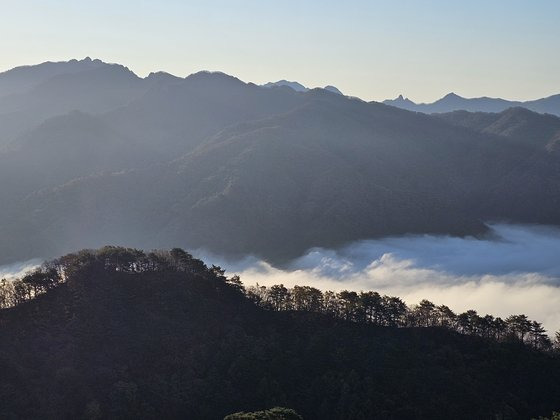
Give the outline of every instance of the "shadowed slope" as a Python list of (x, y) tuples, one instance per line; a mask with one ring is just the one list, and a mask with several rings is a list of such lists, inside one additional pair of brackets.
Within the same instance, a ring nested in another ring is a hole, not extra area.
[(226, 279), (218, 267), (209, 268), (180, 250), (145, 254), (135, 250), (110, 248), (68, 255), (50, 264), (66, 272), (66, 281), (35, 299), (0, 311), (0, 383), (0, 416), (10, 418), (84, 418), (107, 417), (216, 419), (233, 412), (258, 410), (276, 405), (292, 407), (306, 419), (404, 418), (427, 419), (462, 419), (503, 417), (521, 419), (551, 412), (560, 394), (560, 359), (519, 345), (501, 344), (436, 328), (393, 328), (359, 324), (308, 312), (271, 312), (260, 309), (243, 296), (237, 282)]

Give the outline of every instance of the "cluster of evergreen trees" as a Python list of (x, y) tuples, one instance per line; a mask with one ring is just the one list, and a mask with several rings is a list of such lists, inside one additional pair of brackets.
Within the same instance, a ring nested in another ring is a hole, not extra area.
[(323, 313), (339, 319), (380, 326), (405, 327), (440, 327), (450, 329), (465, 334), (478, 336), (499, 341), (519, 341), (537, 349), (548, 350), (555, 348), (560, 349), (560, 331), (556, 333), (554, 343), (550, 338), (540, 322), (531, 320), (524, 314), (512, 315), (504, 319), (490, 315), (481, 316), (474, 309), (458, 314), (445, 305), (437, 305), (427, 300), (423, 300), (418, 304), (410, 307), (398, 297), (382, 295), (374, 291), (357, 292), (345, 290), (337, 293), (330, 291), (323, 292), (316, 288), (308, 286), (295, 286), (290, 289), (281, 284), (269, 287), (257, 285), (247, 288), (246, 295), (258, 305), (264, 308), (277, 311), (287, 311), (291, 310)]
[(95, 250), (84, 250), (61, 257), (44, 263), (26, 274), (21, 278), (11, 281), (0, 279), (0, 309), (16, 306), (50, 290), (63, 283), (76, 272), (91, 271), (112, 271), (126, 273), (169, 272), (187, 272), (193, 274), (201, 273), (210, 274), (238, 288), (242, 287), (239, 277), (227, 278), (223, 275), (226, 271), (217, 266), (208, 267), (200, 260), (181, 249), (175, 248), (169, 251), (154, 251), (147, 253), (137, 249), (109, 246)]
[(447, 315), (444, 323), (438, 308), (425, 303), (409, 308), (400, 299), (369, 292), (323, 292), (310, 287), (243, 287), (238, 277), (227, 278), (220, 267), (208, 265), (179, 249), (146, 253), (132, 249), (106, 247), (99, 250), (77, 252), (46, 263), (16, 281), (5, 281), (0, 290), (3, 308), (0, 315), (0, 418), (182, 418), (215, 419), (229, 415), (231, 419), (298, 418), (292, 410), (266, 407), (290, 407), (306, 419), (416, 418), (420, 419), (529, 418), (557, 411), (560, 392), (560, 360), (554, 352), (536, 351), (518, 342), (531, 343), (527, 332), (514, 343), (483, 339), (450, 331), (450, 325), (466, 325), (456, 316)]
[(169, 251), (154, 251), (147, 253), (136, 249), (108, 246), (96, 250), (85, 250), (46, 262), (15, 281), (0, 280), (0, 308), (15, 306), (50, 290), (62, 283), (76, 271), (84, 269), (121, 272), (125, 273), (170, 272), (206, 273), (245, 293), (248, 298), (262, 308), (277, 311), (300, 311), (321, 313), (344, 320), (380, 326), (399, 327), (442, 327), (462, 333), (500, 341), (517, 341), (541, 350), (560, 349), (560, 330), (556, 334), (553, 342), (540, 322), (529, 319), (525, 314), (512, 315), (504, 319), (490, 315), (481, 316), (474, 309), (458, 314), (445, 305), (437, 305), (425, 299), (418, 304), (410, 307), (398, 297), (382, 295), (374, 291), (343, 291), (336, 293), (332, 291), (323, 291), (310, 286), (295, 286), (290, 289), (281, 284), (269, 287), (257, 285), (245, 288), (238, 276), (227, 278), (223, 269), (218, 266), (207, 267), (203, 262), (181, 249), (175, 248)]
[(240, 412), (228, 415), (222, 420), (304, 420), (298, 413), (291, 409), (282, 407), (275, 407), (270, 409), (254, 412)]

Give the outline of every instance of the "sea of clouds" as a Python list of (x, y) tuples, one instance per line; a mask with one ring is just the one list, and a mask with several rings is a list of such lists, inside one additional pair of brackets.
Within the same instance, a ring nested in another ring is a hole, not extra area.
[[(483, 315), (487, 313), (503, 317), (513, 314), (523, 313), (542, 323), (550, 333), (560, 330), (560, 229), (551, 227), (491, 224), (492, 234), (482, 239), (427, 235), (393, 237), (355, 242), (339, 249), (313, 249), (283, 268), (278, 268), (253, 257), (232, 261), (203, 252), (194, 252), (207, 263), (221, 265), (230, 275), (239, 274), (245, 285), (270, 285), (282, 283), (286, 286), (309, 285), (325, 290), (375, 290), (380, 293), (402, 297), (408, 304), (414, 304), (425, 298), (437, 304), (446, 304), (458, 313), (473, 308)], [(33, 260), (0, 268), (0, 278), (20, 277), (25, 271), (39, 264), (39, 260)]]
[(206, 261), (218, 263), (231, 274), (239, 274), (245, 285), (270, 285), (282, 283), (287, 286), (310, 285), (325, 290), (375, 290), (383, 294), (399, 296), (409, 304), (414, 304), (425, 298), (439, 304), (445, 304), (460, 312), (473, 308), (483, 315), (488, 313), (503, 317), (513, 314), (523, 313), (542, 323), (550, 333), (560, 330), (560, 228), (496, 224), (491, 226), (492, 234), (487, 239), (462, 238), (429, 235), (396, 237), (356, 242), (339, 249), (314, 249), (294, 261), (286, 268), (281, 269), (254, 258), (247, 258), (241, 261), (227, 261), (207, 255), (202, 256)]

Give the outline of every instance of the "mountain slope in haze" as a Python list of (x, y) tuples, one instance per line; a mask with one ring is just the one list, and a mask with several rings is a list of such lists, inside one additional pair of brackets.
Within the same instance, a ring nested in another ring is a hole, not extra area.
[(254, 411), (277, 405), (292, 407), (306, 419), (355, 419), (359, 418), (416, 419), (531, 418), (554, 411), (560, 392), (560, 358), (517, 344), (500, 343), (439, 328), (398, 328), (356, 323), (313, 312), (294, 311), (274, 312), (261, 309), (243, 295), (239, 283), (226, 278), (219, 267), (209, 267), (180, 250), (145, 252), (108, 247), (97, 251), (84, 251), (63, 257), (47, 266), (66, 273), (66, 280), (36, 298), (0, 312), (0, 418), (167, 418), (219, 419), (232, 412)]
[[(173, 191), (173, 207), (171, 232), (197, 239), (195, 244), (230, 252), (238, 250), (267, 257), (284, 252), (289, 256), (294, 256), (313, 246), (336, 246), (352, 240), (398, 234), (431, 232), (464, 235), (484, 232), (482, 221), (512, 217), (500, 200), (529, 192), (536, 201), (516, 207), (526, 222), (559, 222), (555, 208), (560, 193), (554, 183), (558, 180), (559, 161), (557, 156), (536, 141), (529, 155), (524, 145), (514, 145), (497, 136), (458, 130), (423, 116), (400, 112), (381, 106), (365, 106), (361, 103), (317, 94), (313, 101), (285, 115), (226, 130), (191, 154), (171, 165), (173, 175), (162, 179), (161, 183), (173, 185), (172, 179), (182, 179), (181, 185), (188, 187)], [(224, 246), (214, 238), (236, 238), (235, 248)], [(509, 184), (504, 182), (505, 174), (527, 180)]]
[(557, 217), (553, 209), (560, 205), (560, 185), (558, 181), (560, 174), (560, 118), (550, 115), (542, 115), (523, 108), (512, 108), (498, 114), (490, 114), (476, 113), (468, 115), (460, 111), (448, 114), (442, 114), (438, 116), (453, 123), (468, 127), (482, 133), (495, 135), (525, 155), (515, 170), (504, 172), (500, 179), (490, 190), (483, 203), (486, 212), (492, 213), (492, 220), (498, 220), (508, 213), (508, 220), (520, 220), (532, 223), (545, 223), (558, 224)]
[(35, 66), (13, 69), (0, 75), (0, 86), (20, 86), (17, 81), (22, 78), (21, 88), (15, 89), (13, 93), (2, 96), (0, 91), (0, 148), (4, 146), (33, 127), (49, 118), (75, 111), (96, 114), (102, 114), (127, 105), (132, 101), (140, 97), (151, 88), (179, 81), (184, 79), (162, 73), (154, 73), (143, 79), (139, 77), (126, 67), (118, 64), (109, 64), (97, 59), (93, 60), (87, 58), (80, 61), (75, 60), (61, 63), (45, 63)]
[[(164, 73), (152, 74), (146, 78), (151, 87), (141, 96), (127, 105), (105, 113), (94, 115), (76, 111), (49, 119), (17, 137), (0, 150), (0, 177), (10, 181), (0, 184), (0, 195), (6, 199), (0, 209), (0, 217), (12, 211), (19, 199), (43, 188), (53, 188), (75, 179), (108, 171), (122, 171), (168, 160), (191, 151), (208, 136), (231, 124), (283, 112), (301, 103), (302, 99), (290, 91), (272, 91), (245, 84), (231, 76), (201, 72), (183, 80)], [(115, 83), (127, 86), (130, 81), (125, 73), (118, 69)], [(97, 81), (90, 81), (91, 86), (97, 86)]]
[[(443, 118), (400, 110), (380, 104), (370, 104), (317, 90), (304, 94), (305, 102), (288, 112), (230, 126), (209, 138), (194, 150), (175, 160), (129, 171), (83, 178), (54, 189), (45, 189), (26, 198), (0, 228), (3, 237), (14, 237), (19, 232), (28, 232), (16, 247), (12, 242), (2, 244), (4, 258), (12, 258), (25, 250), (37, 256), (83, 246), (95, 247), (107, 242), (128, 243), (141, 247), (184, 245), (229, 254), (253, 254), (277, 263), (297, 256), (313, 246), (337, 246), (353, 240), (390, 235), (421, 233), (475, 235), (485, 233), (484, 221), (491, 220), (559, 224), (558, 213), (560, 161), (556, 152), (538, 138), (527, 142), (512, 141), (496, 132), (489, 133), (458, 125)], [(540, 124), (553, 127), (541, 130), (545, 138), (556, 126), (558, 118), (548, 116)], [(239, 94), (251, 98), (257, 86), (238, 84)], [(528, 112), (538, 120), (543, 116)]]
[(450, 93), (442, 98), (432, 103), (415, 103), (409, 99), (400, 95), (396, 99), (383, 101), (384, 104), (393, 106), (411, 111), (430, 113), (443, 113), (461, 110), (473, 112), (501, 112), (512, 107), (523, 107), (538, 113), (546, 113), (560, 116), (560, 95), (555, 95), (545, 98), (529, 101), (522, 102), (518, 101), (510, 101), (498, 98), (480, 97), (482, 98), (464, 98), (454, 93)]
[[(123, 66), (102, 64), (99, 68), (65, 76), (57, 76), (30, 91), (28, 98), (44, 99), (58, 93), (90, 111), (66, 112), (30, 126), (0, 150), (0, 197), (0, 262), (51, 256), (84, 247), (96, 247), (109, 242), (146, 248), (178, 246), (203, 247), (222, 254), (254, 254), (273, 262), (283, 262), (315, 246), (337, 246), (350, 241), (388, 235), (423, 233), (478, 235), (486, 231), (484, 222), (491, 220), (559, 225), (560, 175), (557, 140), (558, 118), (517, 108), (498, 114), (425, 115), (377, 103), (367, 103), (320, 89), (298, 92), (288, 88), (264, 88), (221, 73), (198, 72), (184, 79), (160, 72), (141, 80)], [(117, 96), (122, 105), (116, 106), (110, 86), (135, 94)], [(87, 92), (96, 90), (100, 99), (84, 98)]]
[[(79, 111), (50, 119), (46, 121), (11, 143), (0, 155), (0, 179), (10, 181), (0, 184), (0, 195), (6, 199), (13, 200), (44, 188), (60, 185), (80, 177), (106, 171), (120, 171), (156, 161), (158, 156), (154, 147), (147, 151), (141, 150), (131, 141), (122, 137), (99, 118)], [(3, 205), (0, 211), (7, 207)]]
[(539, 114), (520, 107), (514, 107), (498, 113), (485, 113), (481, 112), (473, 113), (462, 111), (438, 114), (438, 117), (451, 123), (483, 133), (501, 136), (512, 140), (519, 144), (524, 144), (528, 147), (540, 149), (554, 150), (560, 140), (560, 118), (549, 114), (547, 115)]
[(169, 158), (176, 157), (192, 150), (208, 137), (230, 125), (285, 112), (302, 103), (306, 100), (290, 90), (276, 89), (263, 89), (253, 84), (247, 84), (234, 77), (221, 73), (199, 72), (178, 81), (154, 86), (143, 95), (126, 106), (104, 115), (103, 119), (118, 131), (137, 142), (147, 144), (157, 144), (161, 152), (166, 152)]
[(7, 71), (0, 73), (0, 97), (15, 94), (26, 92), (51, 78), (56, 76), (73, 74), (98, 68), (104, 64), (99, 60), (92, 60), (88, 57), (82, 60), (71, 60), (67, 62), (47, 62), (36, 65), (17, 67)]

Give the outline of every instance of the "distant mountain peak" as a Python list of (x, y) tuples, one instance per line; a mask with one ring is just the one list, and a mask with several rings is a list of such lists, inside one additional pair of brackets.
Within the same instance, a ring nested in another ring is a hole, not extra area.
[[(274, 82), (269, 82), (260, 86), (267, 88), (282, 87), (288, 87), (292, 89), (297, 92), (306, 92), (312, 89), (309, 88), (296, 81), (289, 81), (284, 79)], [(332, 85), (328, 85), (320, 89), (322, 89), (332, 93), (343, 95), (343, 94), (339, 89)]]
[(281, 87), (286, 86), (298, 92), (304, 92), (310, 89), (308, 89), (308, 88), (298, 82), (285, 80), (284, 79), (276, 82), (269, 82), (261, 86), (266, 88)]
[(324, 89), (330, 92), (335, 93), (340, 95), (344, 95), (343, 94), (339, 89), (334, 86), (330, 85), (328, 85), (324, 87)]
[(412, 111), (425, 113), (429, 114), (434, 113), (444, 113), (462, 110), (472, 112), (484, 112), (499, 113), (513, 107), (522, 107), (538, 113), (546, 113), (560, 116), (560, 94), (539, 99), (521, 102), (486, 96), (471, 98), (466, 98), (459, 95), (454, 92), (450, 92), (443, 97), (431, 103), (416, 103), (400, 95), (396, 98), (383, 101), (384, 104), (393, 106)]
[[(112, 63), (108, 63), (98, 58), (96, 58), (92, 59), (91, 57), (87, 56), (86, 57), (80, 60), (76, 59), (72, 59), (67, 62), (68, 63), (76, 64), (77, 63), (85, 65), (94, 65), (98, 66), (103, 65), (109, 65)], [(65, 62), (61, 62), (59, 63), (63, 63)]]
[(384, 104), (401, 108), (406, 109), (410, 109), (415, 106), (417, 105), (409, 99), (405, 97), (401, 94), (400, 93), (398, 97), (394, 99), (390, 99), (383, 101)]
[(159, 72), (151, 72), (146, 78), (146, 80), (153, 81), (177, 81), (184, 80), (181, 78), (166, 72), (162, 71), (157, 71)]
[(202, 70), (191, 74), (186, 78), (220, 78), (225, 79), (238, 80), (239, 82), (239, 79), (234, 76), (229, 75), (226, 73), (219, 71)]
[(453, 92), (450, 92), (441, 99), (442, 100), (449, 100), (460, 99), (464, 99), (464, 98), (460, 96)]
[(214, 84), (214, 87), (223, 86), (243, 86), (247, 84), (236, 77), (227, 74), (223, 72), (217, 71), (212, 71), (204, 70), (188, 75), (184, 80), (189, 83), (196, 82), (201, 83), (200, 87), (201, 86), (209, 86)]
[(398, 94), (400, 95), (395, 99), (392, 101), (398, 102), (396, 101), (408, 103), (414, 103), (411, 100), (406, 97), (405, 98), (402, 94)]

